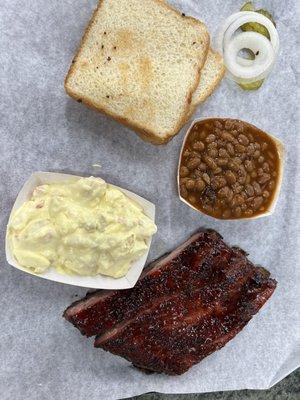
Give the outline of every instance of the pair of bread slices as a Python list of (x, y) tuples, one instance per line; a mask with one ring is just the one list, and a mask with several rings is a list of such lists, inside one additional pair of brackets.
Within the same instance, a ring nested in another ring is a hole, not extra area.
[(86, 30), (77, 53), (73, 61), (65, 81), (65, 89), (70, 96), (87, 105), (112, 117), (136, 131), (143, 139), (156, 144), (164, 144), (176, 135), (195, 110), (196, 106), (205, 100), (213, 91), (222, 78), (225, 71), (221, 56), (210, 48), (210, 40), (208, 30), (204, 24), (175, 10), (162, 0), (101, 0)]

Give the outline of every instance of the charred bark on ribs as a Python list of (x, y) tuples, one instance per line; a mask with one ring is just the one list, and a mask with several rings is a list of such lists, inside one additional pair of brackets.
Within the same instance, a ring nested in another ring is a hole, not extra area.
[(254, 266), (246, 257), (246, 253), (241, 249), (227, 246), (218, 233), (210, 230), (198, 232), (171, 253), (161, 258), (147, 267), (134, 288), (120, 291), (97, 291), (74, 303), (64, 311), (64, 317), (87, 336), (96, 335), (95, 346), (125, 358), (139, 368), (172, 375), (181, 374), (213, 352), (221, 348), (239, 332), (259, 310), (275, 290), (276, 282), (264, 268)]

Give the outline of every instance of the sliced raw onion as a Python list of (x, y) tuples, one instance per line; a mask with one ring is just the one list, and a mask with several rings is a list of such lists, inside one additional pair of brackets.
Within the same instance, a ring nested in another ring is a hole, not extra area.
[[(273, 23), (266, 17), (262, 15), (255, 12), (247, 12), (247, 15), (242, 15), (231, 24), (225, 32), (223, 42), (225, 47), (235, 32), (243, 25), (250, 22), (255, 22), (265, 26), (269, 33), (271, 43), (274, 49), (274, 52), (277, 53), (279, 48), (279, 39), (277, 31)], [(245, 14), (245, 11), (240, 13)], [(264, 35), (258, 34), (262, 36)]]
[(252, 12), (246, 11), (242, 11), (244, 12), (238, 12), (233, 14), (226, 19), (222, 24), (219, 30), (216, 42), (216, 47), (222, 54), (223, 52), (223, 41), (225, 33), (231, 24), (236, 21), (236, 20), (242, 16), (244, 16), (250, 14), (251, 16)]
[[(268, 75), (272, 68), (275, 60), (275, 56), (273, 48), (270, 41), (264, 36), (256, 32), (247, 31), (235, 36), (228, 44), (224, 53), (224, 61), (228, 71), (237, 82), (244, 83), (250, 83), (257, 80), (263, 79)], [(245, 48), (250, 49), (253, 53), (257, 55), (254, 60), (246, 60), (241, 57), (238, 57), (239, 52)]]
[[(240, 83), (251, 83), (264, 78), (270, 73), (276, 59), (279, 49), (279, 39), (277, 31), (272, 22), (266, 17), (255, 12), (247, 11), (242, 11), (232, 15), (222, 24), (217, 41), (217, 46), (224, 58), (224, 63), (227, 68), (229, 77)], [(270, 37), (270, 41), (263, 35), (257, 32), (240, 32), (236, 33), (241, 26), (249, 22), (255, 22), (264, 26), (268, 30)], [(250, 60), (246, 59), (238, 55), (241, 49), (250, 49), (255, 55), (255, 60)]]

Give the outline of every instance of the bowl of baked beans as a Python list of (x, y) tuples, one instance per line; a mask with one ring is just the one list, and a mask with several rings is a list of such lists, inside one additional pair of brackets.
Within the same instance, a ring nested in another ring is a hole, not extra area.
[(220, 118), (208, 118), (195, 120), (187, 131), (181, 150), (178, 169), (178, 188), (180, 199), (194, 209), (217, 219), (247, 219), (258, 218), (269, 215), (274, 211), (282, 182), (284, 158), (284, 149), (282, 144), (279, 140), (251, 124), (238, 119)]

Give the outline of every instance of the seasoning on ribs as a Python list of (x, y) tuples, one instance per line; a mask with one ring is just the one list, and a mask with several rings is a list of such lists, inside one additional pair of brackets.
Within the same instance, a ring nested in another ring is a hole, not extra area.
[(86, 336), (96, 335), (95, 346), (125, 358), (138, 367), (146, 370), (166, 373), (172, 375), (181, 374), (213, 352), (221, 348), (239, 332), (259, 310), (275, 290), (276, 281), (270, 278), (268, 271), (260, 267), (256, 267), (247, 260), (245, 252), (238, 248), (226, 246), (218, 232), (207, 230), (198, 232), (171, 253), (151, 264), (145, 271), (134, 288), (120, 291), (97, 291), (74, 303), (65, 311), (64, 317), (71, 322)]

